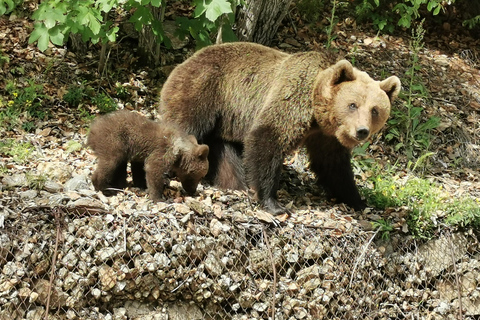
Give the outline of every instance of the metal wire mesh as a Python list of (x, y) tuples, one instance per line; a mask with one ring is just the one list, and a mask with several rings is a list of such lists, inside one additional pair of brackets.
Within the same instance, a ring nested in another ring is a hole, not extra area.
[(478, 319), (480, 312), (480, 251), (477, 235), (472, 231), (440, 234), (437, 240), (420, 243), (411, 238), (393, 235), (389, 240), (383, 240), (374, 232), (366, 232), (353, 221), (349, 232), (333, 227), (314, 228), (299, 224), (288, 224), (271, 228), (253, 219), (237, 219), (233, 216), (220, 220), (214, 217), (192, 215), (170, 219), (177, 214), (171, 205), (161, 213), (127, 215), (120, 212), (113, 213), (91, 208), (36, 207), (18, 212), (11, 211), (4, 220), (0, 235), (0, 319), (272, 319)]

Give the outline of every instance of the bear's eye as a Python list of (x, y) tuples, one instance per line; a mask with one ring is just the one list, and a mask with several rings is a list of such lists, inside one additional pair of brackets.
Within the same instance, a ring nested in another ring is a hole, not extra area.
[(349, 104), (348, 108), (351, 110), (356, 110), (357, 108), (356, 104), (354, 103), (350, 103), (352, 104)]
[(374, 117), (378, 116), (378, 112), (376, 108), (373, 108), (371, 112)]

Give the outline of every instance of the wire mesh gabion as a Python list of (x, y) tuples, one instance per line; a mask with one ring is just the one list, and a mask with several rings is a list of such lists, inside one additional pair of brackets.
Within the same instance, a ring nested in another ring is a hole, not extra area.
[(395, 235), (385, 240), (373, 231), (365, 231), (352, 219), (350, 227), (344, 230), (334, 227), (310, 227), (300, 224), (287, 223), (281, 226), (270, 227), (254, 218), (230, 216), (219, 219), (212, 215), (181, 215), (168, 205), (161, 214), (130, 214), (114, 213), (92, 208), (35, 207), (18, 212), (4, 212), (0, 241), (0, 319), (261, 319), (478, 319), (480, 312), (480, 249), (476, 232), (469, 230), (453, 233), (446, 231), (434, 240), (422, 243), (405, 236)]

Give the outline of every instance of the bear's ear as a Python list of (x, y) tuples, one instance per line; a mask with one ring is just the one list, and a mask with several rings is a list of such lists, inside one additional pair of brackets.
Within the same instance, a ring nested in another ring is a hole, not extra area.
[(394, 100), (398, 95), (401, 89), (401, 83), (398, 77), (394, 76), (392, 76), (380, 82), (380, 88), (384, 91), (385, 91), (390, 100), (391, 104)]
[(188, 134), (187, 139), (194, 144), (197, 144), (197, 140), (195, 136), (193, 135), (189, 135)]
[(345, 60), (341, 60), (331, 67), (332, 71), (330, 82), (331, 86), (334, 86), (346, 81), (352, 81), (356, 79), (355, 75), (354, 74), (354, 70), (352, 65), (349, 61)]
[(207, 160), (208, 155), (209, 153), (209, 149), (208, 145), (199, 145), (197, 148), (196, 153), (200, 160), (203, 161)]

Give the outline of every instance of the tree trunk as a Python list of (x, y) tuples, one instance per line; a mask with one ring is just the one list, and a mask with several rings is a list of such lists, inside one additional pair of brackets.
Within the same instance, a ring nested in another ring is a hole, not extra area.
[[(145, 65), (156, 66), (160, 65), (160, 44), (157, 40), (157, 38), (153, 32), (151, 27), (147, 25), (144, 25), (139, 35), (139, 54), (141, 58), (141, 63)], [(149, 6), (153, 16), (157, 20), (163, 22), (165, 9), (163, 4), (162, 6), (158, 7)]]
[(240, 41), (248, 41), (266, 45), (270, 45), (271, 41), (273, 40), (279, 26), (289, 9), (292, 0), (245, 0), (246, 4), (244, 7), (240, 8), (237, 17), (237, 36)]
[(77, 34), (70, 33), (69, 38), (68, 44), (67, 45), (69, 50), (81, 57), (84, 57), (87, 51), (87, 43), (83, 41), (82, 40), (82, 35), (77, 33)]

